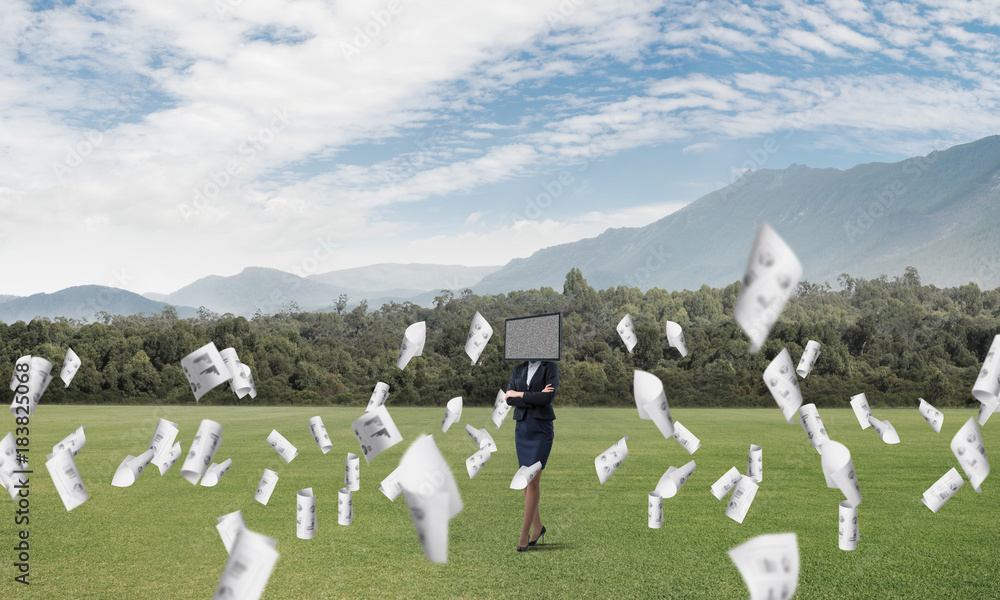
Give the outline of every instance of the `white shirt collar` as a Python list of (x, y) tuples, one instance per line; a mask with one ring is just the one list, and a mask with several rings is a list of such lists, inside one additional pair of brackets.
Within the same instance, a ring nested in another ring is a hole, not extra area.
[(534, 375), (537, 371), (542, 361), (529, 361), (526, 379), (526, 383), (530, 383)]

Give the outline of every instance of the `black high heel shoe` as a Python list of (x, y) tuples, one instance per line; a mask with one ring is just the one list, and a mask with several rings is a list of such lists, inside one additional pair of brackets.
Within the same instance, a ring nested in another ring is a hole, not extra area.
[[(519, 552), (526, 552), (528, 549), (528, 547), (526, 546), (517, 546), (516, 551)], [(531, 545), (530, 541), (529, 544), (530, 545)]]
[(540, 540), (542, 540), (546, 532), (546, 527), (545, 529), (544, 524), (539, 535), (534, 541), (530, 541), (528, 542), (528, 546), (534, 546), (538, 544)]

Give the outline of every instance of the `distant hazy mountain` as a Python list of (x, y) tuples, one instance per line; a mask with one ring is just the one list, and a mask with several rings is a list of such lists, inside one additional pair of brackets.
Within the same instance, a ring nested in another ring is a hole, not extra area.
[(577, 266), (591, 285), (600, 289), (621, 284), (672, 290), (725, 285), (741, 279), (754, 235), (763, 222), (769, 222), (798, 255), (807, 281), (834, 283), (841, 272), (864, 277), (902, 274), (906, 266), (915, 266), (924, 282), (948, 287), (974, 281), (985, 289), (1000, 285), (1000, 135), (895, 163), (870, 163), (843, 170), (794, 165), (782, 170), (765, 170), (749, 173), (732, 185), (705, 196), (661, 220), (641, 228), (610, 229), (597, 237), (539, 250), (526, 259), (515, 259), (474, 286), (477, 293), (495, 293), (548, 286), (561, 290), (567, 271)]
[[(113, 315), (128, 315), (142, 313), (149, 315), (158, 314), (163, 310), (165, 303), (154, 301), (137, 294), (117, 288), (93, 285), (71, 287), (49, 294), (42, 293), (24, 297), (17, 297), (0, 303), (0, 321), (11, 323), (21, 320), (27, 322), (38, 316), (51, 318), (60, 317), (94, 320), (96, 314), (103, 311)], [(192, 307), (176, 306), (178, 314), (181, 318), (195, 316), (196, 312)]]
[(365, 292), (375, 292), (382, 293), (389, 289), (406, 290), (416, 294), (429, 291), (436, 291), (438, 296), (441, 289), (449, 289), (457, 292), (464, 288), (473, 286), (489, 273), (499, 270), (502, 266), (470, 267), (457, 265), (405, 264), (383, 263), (313, 275), (308, 278), (337, 287)]
[(0, 303), (2, 303), (19, 298), (19, 296), (13, 295), (0, 295)]

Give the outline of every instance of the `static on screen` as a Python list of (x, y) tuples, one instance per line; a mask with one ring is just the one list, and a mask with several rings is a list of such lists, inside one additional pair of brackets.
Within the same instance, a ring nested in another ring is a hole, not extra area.
[(536, 360), (557, 361), (561, 359), (561, 313), (552, 313), (537, 316), (509, 319), (505, 320), (505, 360)]

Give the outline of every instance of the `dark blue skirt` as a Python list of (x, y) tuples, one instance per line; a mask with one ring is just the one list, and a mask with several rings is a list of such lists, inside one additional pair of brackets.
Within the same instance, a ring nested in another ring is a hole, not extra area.
[(551, 450), (554, 437), (553, 421), (546, 419), (536, 419), (530, 416), (526, 415), (524, 419), (515, 422), (515, 443), (519, 462), (521, 466), (530, 466), (541, 460), (543, 470), (544, 469)]

